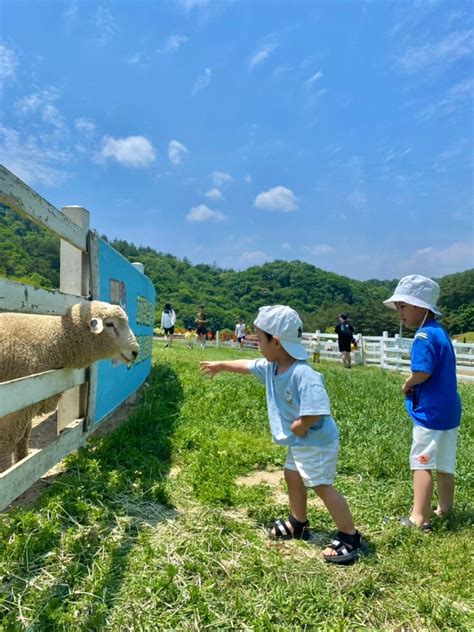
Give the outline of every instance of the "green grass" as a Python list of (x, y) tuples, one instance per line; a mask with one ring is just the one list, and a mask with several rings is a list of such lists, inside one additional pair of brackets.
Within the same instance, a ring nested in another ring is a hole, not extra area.
[(319, 367), (325, 378), (342, 439), (337, 484), (349, 501), (357, 524), (367, 538), (368, 552), (355, 566), (336, 568), (322, 563), (320, 543), (330, 536), (334, 527), (325, 509), (312, 500), (309, 520), (319, 535), (318, 544), (301, 542), (270, 543), (263, 529), (274, 519), (287, 514), (283, 485), (238, 486), (237, 479), (258, 470), (282, 468), (285, 452), (271, 443), (263, 387), (251, 377), (222, 374), (212, 381), (198, 374), (198, 359), (241, 358), (239, 351), (210, 349), (202, 350), (155, 348), (156, 364), (139, 406), (119, 429), (67, 458), (67, 470), (33, 506), (2, 515), (0, 526), (0, 629), (5, 630), (354, 630), (473, 630), (472, 555), (473, 439), (474, 387), (460, 386), (464, 409), (458, 461), (456, 511), (448, 520), (435, 522), (434, 533), (427, 535), (384, 522), (384, 515), (406, 515), (410, 508), (411, 486), (407, 461), (410, 442), (410, 424), (403, 410), (400, 376), (375, 369), (354, 368), (351, 373), (328, 363)]
[(474, 342), (474, 332), (465, 332), (467, 333), (459, 334), (452, 337), (457, 340), (459, 342), (464, 342), (464, 338), (467, 343)]

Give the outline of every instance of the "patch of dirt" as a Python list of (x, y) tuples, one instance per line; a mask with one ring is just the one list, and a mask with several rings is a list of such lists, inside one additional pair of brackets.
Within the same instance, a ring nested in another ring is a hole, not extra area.
[[(57, 412), (46, 415), (37, 416), (33, 419), (32, 426), (32, 430), (29, 443), (29, 454), (36, 452), (48, 446), (55, 440), (56, 436)], [(56, 480), (65, 469), (64, 461), (61, 461), (52, 468), (40, 479), (7, 507), (3, 512), (7, 512), (14, 508), (27, 505), (37, 500), (44, 490)], [(105, 435), (112, 431), (128, 418), (135, 406), (138, 396), (134, 394), (116, 411), (94, 429), (90, 436), (100, 437)]]
[(282, 470), (257, 470), (252, 472), (246, 476), (239, 477), (236, 481), (237, 485), (242, 486), (247, 486), (251, 487), (263, 484), (268, 485), (272, 490), (272, 494), (275, 501), (280, 504), (286, 504), (288, 501), (288, 497), (283, 489), (284, 485), (284, 478)]
[[(237, 485), (242, 486), (256, 486), (261, 484), (265, 484), (271, 487), (273, 491), (272, 494), (275, 501), (280, 504), (288, 504), (288, 496), (285, 490), (286, 486), (282, 470), (278, 469), (276, 470), (257, 470), (252, 472), (246, 476), (239, 477), (236, 481)], [(308, 505), (314, 505), (324, 507), (324, 503), (322, 501), (315, 493), (309, 495), (308, 500)]]

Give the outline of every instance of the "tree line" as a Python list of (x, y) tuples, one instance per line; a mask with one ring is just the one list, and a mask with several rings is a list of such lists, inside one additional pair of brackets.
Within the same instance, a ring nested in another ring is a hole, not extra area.
[[(188, 329), (193, 328), (198, 306), (204, 305), (209, 318), (209, 325), (214, 330), (233, 329), (239, 316), (247, 323), (252, 323), (260, 306), (267, 304), (289, 304), (299, 312), (303, 320), (305, 331), (333, 330), (339, 313), (346, 312), (354, 324), (356, 331), (368, 335), (379, 335), (385, 330), (392, 334), (399, 332), (399, 321), (396, 313), (386, 308), (382, 302), (396, 286), (398, 279), (382, 281), (375, 279), (360, 281), (320, 269), (302, 261), (275, 261), (241, 271), (220, 268), (215, 265), (200, 264), (194, 265), (186, 258), (180, 259), (171, 254), (161, 253), (149, 247), (137, 246), (124, 240), (108, 240), (111, 245), (130, 261), (139, 261), (144, 264), (146, 274), (154, 284), (157, 292), (156, 322), (159, 326), (164, 303), (171, 302), (177, 314), (177, 324)], [(8, 209), (0, 206), (0, 276), (29, 283), (38, 287), (57, 288), (59, 284), (59, 239)], [(440, 308), (443, 313), (441, 321), (452, 335), (474, 330), (474, 269), (438, 278), (441, 287)]]

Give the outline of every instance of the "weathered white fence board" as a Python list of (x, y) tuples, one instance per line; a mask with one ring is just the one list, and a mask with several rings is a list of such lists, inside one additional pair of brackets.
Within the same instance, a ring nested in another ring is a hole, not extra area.
[(15, 411), (58, 394), (66, 390), (82, 384), (86, 381), (86, 369), (62, 369), (55, 371), (48, 371), (9, 381), (0, 383), (0, 417), (7, 415)]
[(6, 507), (15, 499), (35, 483), (50, 469), (73, 451), (85, 444), (87, 435), (83, 434), (83, 419), (77, 419), (64, 429), (62, 433), (48, 446), (40, 451), (33, 453), (4, 472), (0, 474), (0, 509)]
[(63, 215), (53, 206), (29, 187), (2, 165), (0, 165), (0, 203), (8, 207), (60, 237), (85, 252), (87, 251), (87, 232)]
[(52, 291), (1, 278), (0, 281), (0, 311), (55, 315), (64, 315), (71, 306), (79, 302), (86, 301), (83, 297), (63, 293), (59, 291)]

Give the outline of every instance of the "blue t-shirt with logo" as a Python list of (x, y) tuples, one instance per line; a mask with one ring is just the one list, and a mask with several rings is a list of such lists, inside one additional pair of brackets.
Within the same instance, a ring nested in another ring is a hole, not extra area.
[[(311, 368), (306, 361), (295, 361), (293, 365), (281, 374), (276, 374), (278, 363), (271, 363), (264, 359), (258, 359), (250, 363), (250, 370), (266, 387), (266, 397), (270, 426), (274, 442), (281, 445), (298, 446), (324, 446), (338, 439), (339, 433), (335, 422), (330, 413), (330, 404), (322, 376)], [(300, 437), (292, 432), (290, 428), (292, 423), (301, 416), (311, 416), (322, 415), (322, 419), (309, 428), (304, 437)]]
[(447, 430), (459, 426), (461, 415), (461, 401), (457, 391), (456, 368), (456, 360), (453, 347), (448, 335), (441, 325), (435, 320), (430, 320), (417, 330), (413, 343), (411, 353), (411, 370), (429, 373), (430, 377), (423, 383), (415, 386), (412, 393), (406, 397), (406, 409), (414, 423), (435, 430)]

